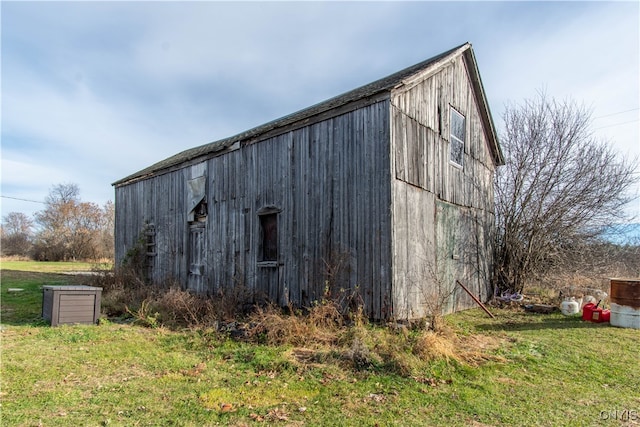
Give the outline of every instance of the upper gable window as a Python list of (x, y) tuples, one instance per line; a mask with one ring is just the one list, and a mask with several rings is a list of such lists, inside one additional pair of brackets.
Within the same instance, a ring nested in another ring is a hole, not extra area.
[(464, 148), (466, 133), (465, 117), (453, 108), (450, 108), (450, 160), (455, 164), (462, 167), (463, 166)]

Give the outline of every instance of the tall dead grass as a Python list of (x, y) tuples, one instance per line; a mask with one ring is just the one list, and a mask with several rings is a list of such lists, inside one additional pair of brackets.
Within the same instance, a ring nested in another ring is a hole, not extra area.
[(271, 345), (330, 345), (335, 343), (344, 324), (344, 317), (335, 303), (326, 303), (313, 306), (306, 314), (298, 313), (290, 307), (285, 311), (279, 307), (272, 305), (257, 308), (249, 317), (249, 322), (252, 326), (249, 332), (251, 339)]
[(458, 350), (458, 343), (457, 336), (451, 332), (446, 333), (430, 331), (426, 331), (417, 337), (412, 347), (412, 352), (424, 361), (431, 361), (440, 359), (453, 360), (459, 361), (463, 360), (462, 356)]
[(89, 284), (93, 286), (102, 288), (102, 309), (105, 314), (110, 317), (115, 317), (123, 315), (127, 313), (127, 307), (136, 307), (142, 304), (142, 302), (153, 296), (155, 289), (144, 282), (144, 281), (133, 269), (127, 268), (116, 269), (97, 271), (94, 275), (89, 278)]
[[(407, 377), (420, 377), (430, 363), (436, 361), (476, 365), (488, 360), (499, 361), (490, 353), (501, 344), (489, 337), (475, 341), (462, 337), (450, 328), (444, 327), (437, 331), (429, 330), (425, 327), (413, 329), (404, 326), (392, 325), (388, 327), (373, 324), (362, 318), (357, 321), (344, 321), (355, 316), (345, 314), (336, 302), (325, 301), (309, 309), (305, 314), (272, 306), (260, 308), (249, 316), (250, 331), (248, 335), (249, 341), (263, 344), (293, 346), (291, 356), (297, 364), (338, 363), (350, 369), (359, 370), (385, 370)], [(496, 345), (488, 345), (493, 341)]]
[(488, 348), (474, 347), (473, 342), (461, 338), (449, 328), (443, 327), (436, 331), (430, 330), (424, 325), (416, 327), (394, 324), (387, 327), (369, 322), (360, 308), (346, 310), (342, 300), (325, 299), (302, 312), (291, 307), (282, 308), (274, 305), (252, 306), (252, 312), (246, 313), (246, 307), (252, 296), (241, 286), (236, 286), (234, 291), (225, 294), (221, 292), (213, 296), (202, 296), (182, 290), (175, 281), (151, 286), (129, 269), (108, 271), (95, 276), (92, 285), (103, 287), (103, 310), (110, 316), (125, 315), (133, 318), (136, 323), (151, 327), (162, 326), (174, 328), (210, 328), (215, 326), (219, 333), (229, 332), (229, 325), (234, 325), (231, 335), (250, 342), (275, 346), (292, 346), (291, 357), (299, 364), (335, 363), (353, 370), (385, 370), (407, 377), (420, 377), (432, 362), (442, 360), (448, 363), (479, 363), (490, 358), (486, 356)]
[(231, 321), (244, 313), (252, 295), (241, 284), (226, 292), (220, 291), (214, 296), (199, 295), (182, 289), (176, 280), (168, 280), (160, 284), (149, 284), (134, 268), (123, 268), (97, 272), (90, 280), (91, 285), (103, 288), (102, 311), (109, 317), (129, 316), (139, 323), (149, 326), (163, 326), (173, 328), (185, 327), (189, 328), (208, 327), (215, 325), (220, 321)]

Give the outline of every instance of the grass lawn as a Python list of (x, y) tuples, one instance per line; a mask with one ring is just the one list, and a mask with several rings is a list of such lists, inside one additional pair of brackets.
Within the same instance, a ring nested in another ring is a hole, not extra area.
[(106, 264), (83, 262), (70, 262), (26, 261), (4, 260), (0, 260), (0, 267), (2, 270), (25, 271), (30, 272), (53, 273), (87, 272), (101, 269), (110, 268), (110, 265)]
[[(483, 356), (474, 361), (436, 360), (411, 375), (402, 375), (384, 364), (359, 371), (331, 361), (321, 349), (266, 346), (233, 341), (211, 330), (175, 331), (108, 322), (97, 325), (49, 327), (40, 320), (42, 284), (69, 283), (69, 276), (42, 272), (9, 271), (3, 262), (1, 287), (2, 325), (1, 425), (11, 426), (211, 426), (215, 425), (350, 426), (553, 426), (640, 425), (640, 331), (583, 322), (578, 318), (559, 315), (535, 315), (513, 310), (492, 309), (497, 319), (489, 319), (481, 310), (471, 310), (446, 317), (447, 323)], [(7, 288), (24, 288), (20, 293), (8, 293)]]

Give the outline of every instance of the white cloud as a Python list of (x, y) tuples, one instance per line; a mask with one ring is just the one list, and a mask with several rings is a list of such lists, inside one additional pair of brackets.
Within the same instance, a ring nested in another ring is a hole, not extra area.
[[(276, 3), (178, 2), (156, 3), (81, 2), (47, 3), (3, 3), (2, 145), (10, 161), (23, 162), (40, 178), (43, 194), (60, 179), (80, 184), (83, 198), (99, 202), (112, 196), (111, 182), (184, 149), (229, 136), (394, 72), (469, 40), (473, 43), (496, 123), (506, 100), (521, 101), (545, 85), (550, 96), (568, 96), (594, 106), (594, 118), (638, 106), (638, 6), (634, 3), (439, 3), (435, 2), (381, 3)], [(640, 151), (637, 124), (602, 127), (598, 132), (631, 153)], [(629, 115), (616, 115), (593, 123), (604, 126)], [(19, 160), (16, 151), (28, 157)]]
[[(2, 186), (8, 188), (13, 187), (31, 189), (40, 187), (45, 182), (51, 182), (56, 183), (69, 181), (72, 175), (67, 171), (62, 170), (58, 168), (34, 163), (28, 159), (21, 158), (22, 156), (17, 153), (8, 152), (5, 148), (1, 162), (2, 166)], [(39, 200), (43, 198), (38, 196)]]
[[(625, 158), (640, 157), (638, 110), (617, 113), (639, 107), (640, 99), (639, 78), (640, 73), (639, 46), (640, 17), (638, 3), (597, 2), (593, 3), (544, 3), (535, 9), (546, 17), (528, 22), (522, 18), (525, 14), (512, 14), (513, 22), (503, 22), (493, 35), (503, 34), (501, 41), (492, 37), (493, 44), (476, 46), (476, 53), (496, 124), (501, 125), (501, 116), (505, 102), (512, 101), (517, 103), (526, 98), (533, 98), (538, 90), (545, 90), (548, 95), (560, 99), (570, 98), (592, 109), (592, 126), (597, 137), (610, 143)], [(640, 216), (640, 199), (629, 206), (628, 213)], [(640, 185), (631, 190), (640, 192)], [(522, 26), (519, 31), (514, 24)]]

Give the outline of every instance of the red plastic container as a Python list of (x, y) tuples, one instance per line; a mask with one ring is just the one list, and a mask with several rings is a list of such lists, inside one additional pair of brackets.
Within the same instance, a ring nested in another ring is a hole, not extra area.
[(596, 308), (595, 304), (591, 303), (587, 303), (583, 308), (582, 319), (588, 321), (599, 323), (610, 322), (610, 310), (605, 310), (601, 308)]

